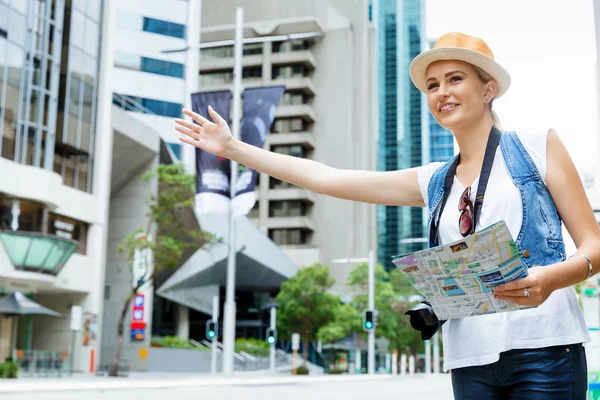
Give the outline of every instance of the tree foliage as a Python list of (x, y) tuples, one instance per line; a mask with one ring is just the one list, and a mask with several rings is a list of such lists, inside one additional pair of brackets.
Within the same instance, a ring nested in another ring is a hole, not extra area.
[(140, 279), (125, 296), (117, 325), (117, 343), (115, 353), (109, 372), (109, 376), (117, 376), (118, 366), (122, 345), (125, 318), (132, 299), (138, 292), (143, 285), (148, 283), (163, 270), (176, 268), (182, 263), (186, 256), (214, 239), (213, 235), (201, 230), (194, 215), (193, 210), (195, 177), (185, 172), (184, 166), (180, 164), (165, 165), (161, 164), (153, 169), (144, 173), (141, 178), (146, 181), (155, 180), (158, 186), (158, 194), (149, 196), (146, 204), (149, 210), (147, 215), (148, 222), (145, 228), (138, 228), (127, 234), (118, 247), (119, 252), (124, 253), (126, 261), (132, 271), (137, 256), (148, 253), (152, 255), (151, 260), (146, 260), (146, 267), (152, 270), (151, 275), (146, 280)]
[(296, 274), (282, 284), (280, 291), (275, 300), (279, 305), (277, 324), (278, 331), (281, 337), (291, 337), (291, 333), (299, 333), (304, 346), (304, 366), (308, 355), (308, 349), (309, 343), (317, 340), (319, 329), (328, 325), (334, 320), (341, 306), (340, 297), (329, 292), (335, 281), (331, 276), (329, 268), (318, 263), (311, 266), (301, 267)]

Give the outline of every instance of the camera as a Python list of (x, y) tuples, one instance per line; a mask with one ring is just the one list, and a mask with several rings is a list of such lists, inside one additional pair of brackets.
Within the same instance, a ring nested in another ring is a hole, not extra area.
[(421, 332), (422, 341), (430, 340), (433, 336), (446, 321), (445, 320), (441, 321), (436, 316), (430, 303), (426, 301), (422, 301), (414, 307), (406, 312), (405, 315), (410, 315), (410, 323), (413, 328), (414, 329)]

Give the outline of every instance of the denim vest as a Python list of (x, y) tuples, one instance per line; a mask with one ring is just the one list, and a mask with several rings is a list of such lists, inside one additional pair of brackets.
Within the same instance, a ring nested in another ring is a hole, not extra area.
[[(502, 154), (513, 182), (519, 190), (521, 195), (523, 212), (521, 229), (516, 239), (516, 244), (522, 258), (529, 268), (535, 265), (545, 266), (565, 260), (565, 247), (562, 236), (561, 220), (552, 198), (538, 171), (536, 166), (518, 138), (515, 132), (506, 132), (501, 135), (500, 145)], [(439, 210), (444, 193), (444, 180), (448, 169), (457, 156), (436, 170), (431, 177), (428, 188), (429, 211), (428, 226), (428, 234), (429, 234), (433, 217), (437, 218), (441, 210)], [(429, 236), (429, 247), (433, 247), (433, 238)]]

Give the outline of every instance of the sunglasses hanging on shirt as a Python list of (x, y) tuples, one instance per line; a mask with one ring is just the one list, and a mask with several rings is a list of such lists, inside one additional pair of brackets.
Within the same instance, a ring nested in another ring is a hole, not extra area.
[[(496, 151), (500, 141), (501, 133), (496, 127), (492, 127), (488, 140), (485, 153), (478, 185), (475, 202), (471, 202), (471, 186), (467, 187), (460, 197), (458, 206), (460, 214), (458, 225), (460, 234), (465, 237), (475, 232), (484, 197), (493, 163)], [(449, 196), (458, 164), (460, 160), (460, 154), (459, 154), (446, 173), (444, 184), (444, 192), (443, 197), (439, 211), (431, 224), (430, 236), (434, 245), (439, 246), (439, 226), (440, 218)]]

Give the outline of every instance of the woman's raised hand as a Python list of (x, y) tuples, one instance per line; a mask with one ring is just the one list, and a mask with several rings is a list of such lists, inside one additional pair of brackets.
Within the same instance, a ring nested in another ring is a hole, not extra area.
[(215, 122), (214, 123), (194, 112), (185, 108), (182, 112), (198, 123), (196, 124), (177, 118), (175, 120), (176, 124), (175, 129), (183, 135), (178, 138), (183, 142), (190, 144), (207, 152), (219, 156), (224, 156), (228, 148), (234, 141), (229, 128), (225, 120), (209, 105), (208, 110), (211, 117)]

